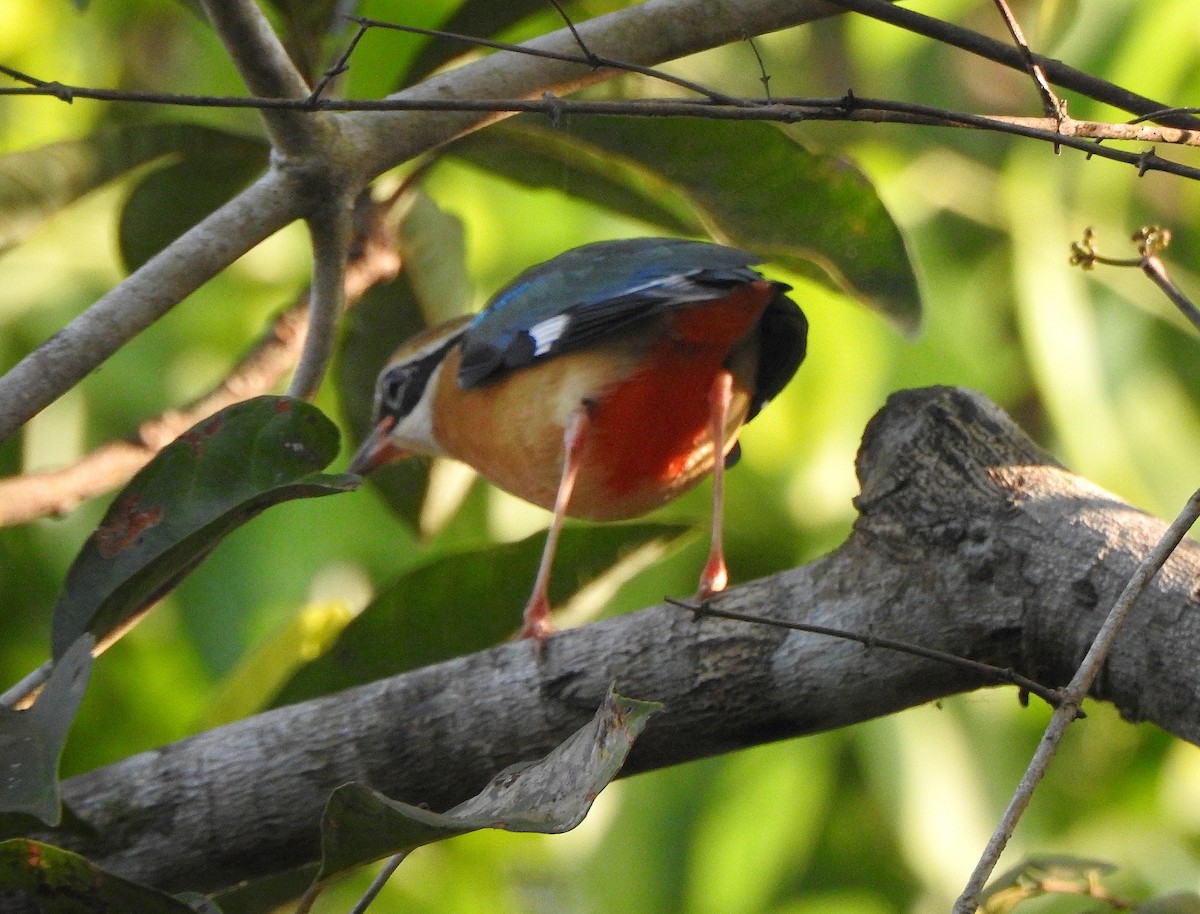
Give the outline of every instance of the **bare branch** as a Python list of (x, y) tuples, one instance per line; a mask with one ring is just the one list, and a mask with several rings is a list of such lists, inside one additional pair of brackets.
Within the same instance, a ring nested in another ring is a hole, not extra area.
[(1065, 114), (1063, 103), (1056, 95), (1051, 87), (1041, 66), (1035, 59), (1018, 21), (1005, 0), (994, 0), (997, 7), (1021, 56), (1025, 68), (1031, 77), (1043, 105), (1043, 110), (1046, 115), (1057, 120)]
[[(301, 101), (310, 98), (310, 88), (291, 60), (268, 21), (254, 0), (202, 0), (205, 11), (251, 93), (257, 96)], [(306, 117), (290, 112), (264, 109), (262, 113), (274, 147), (279, 154), (299, 158), (319, 152), (321, 136), (332, 131), (332, 124), (319, 117)]]
[(317, 215), (309, 218), (308, 223), (314, 256), (313, 277), (310, 298), (309, 325), (300, 362), (289, 386), (288, 393), (294, 397), (311, 398), (318, 390), (333, 352), (335, 336), (344, 304), (345, 275), (351, 237), (352, 211), (348, 203), (335, 199)]

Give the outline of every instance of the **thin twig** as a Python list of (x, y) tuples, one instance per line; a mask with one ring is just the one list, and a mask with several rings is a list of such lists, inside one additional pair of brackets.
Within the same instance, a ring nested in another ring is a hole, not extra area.
[(1169, 230), (1156, 226), (1144, 226), (1132, 235), (1131, 240), (1137, 244), (1139, 256), (1134, 258), (1113, 258), (1101, 255), (1095, 247), (1095, 233), (1090, 227), (1085, 230), (1082, 242), (1072, 243), (1070, 263), (1086, 270), (1091, 269), (1097, 264), (1120, 267), (1137, 267), (1155, 283), (1196, 329), (1200, 331), (1200, 310), (1180, 288), (1172, 281), (1159, 255), (1169, 244), (1171, 237)]
[(1026, 70), (1032, 79), (1042, 102), (1044, 113), (1049, 117), (1060, 119), (1064, 116), (1064, 105), (1051, 88), (1041, 64), (1036, 61), (1018, 21), (1005, 0), (993, 0), (999, 11), (1020, 54)]
[(364, 914), (368, 907), (375, 899), (399, 866), (411, 851), (405, 851), (396, 854), (389, 858), (358, 901), (348, 914)]
[(23, 82), (39, 90), (41, 94), (50, 95), (69, 104), (73, 101), (74, 94), (71, 88), (58, 82), (48, 82), (24, 73), (13, 68), (0, 65), (0, 72), (19, 82)]
[(1178, 516), (1134, 572), (1106, 618), (1070, 683), (1060, 693), (1063, 702), (1055, 710), (1036, 751), (954, 909), (954, 914), (975, 914), (979, 904), (979, 897), (1037, 786), (1043, 778), (1068, 727), (1079, 715), (1082, 704), (1138, 598), (1200, 516), (1200, 489), (1191, 497)]
[(1140, 266), (1145, 275), (1153, 281), (1176, 306), (1192, 324), (1196, 329), (1200, 331), (1200, 310), (1180, 288), (1171, 280), (1161, 259), (1156, 255), (1148, 255), (1142, 259)]
[(771, 77), (767, 70), (764, 60), (752, 35), (744, 39), (747, 41), (756, 59), (760, 74), (759, 80), (762, 84), (765, 98), (768, 104), (773, 102), (769, 84)]
[(1014, 671), (916, 644), (872, 635), (865, 635), (838, 628), (720, 609), (708, 603), (695, 603), (668, 597), (664, 602), (689, 610), (699, 617), (708, 616), (817, 634), (858, 642), (869, 648), (880, 648), (908, 654), (945, 663), (967, 669), (993, 680), (1018, 686), (1023, 691), (1037, 695), (1053, 707), (1058, 708), (1062, 702), (1058, 690), (1047, 687)]
[(559, 0), (549, 0), (549, 2), (554, 8), (560, 17), (585, 56), (591, 61), (598, 59), (587, 46), (572, 20)]
[[(541, 98), (417, 99), (395, 97), (371, 100), (322, 99), (297, 101), (283, 99), (110, 92), (102, 90), (82, 90), (81, 98), (193, 107), (268, 108), (349, 112), (414, 111), (564, 114), (594, 116), (675, 117), (790, 123), (811, 120), (865, 122), (982, 129), (1065, 145), (1085, 153), (1136, 166), (1141, 172), (1158, 171), (1195, 180), (1200, 178), (1200, 169), (1161, 158), (1152, 150), (1142, 153), (1117, 152), (1093, 144), (1094, 139), (1200, 146), (1200, 130), (1156, 125), (1143, 127), (1130, 122), (1114, 123), (1065, 119), (1058, 125), (1053, 119), (995, 115), (979, 115), (894, 100), (856, 97), (848, 106), (846, 98), (740, 98), (730, 105), (702, 100), (673, 99), (581, 100), (545, 95)], [(0, 94), (50, 95), (49, 89), (0, 89)]]
[(1137, 124), (1146, 121), (1156, 121), (1176, 115), (1193, 115), (1200, 114), (1200, 107), (1190, 106), (1175, 107), (1165, 108), (1149, 112), (1129, 120), (1128, 123), (1133, 124)]
[(328, 68), (309, 96), (310, 107), (314, 107), (332, 81), (336, 78), (349, 70), (349, 61), (358, 44), (370, 29), (360, 23), (357, 30), (335, 63)]

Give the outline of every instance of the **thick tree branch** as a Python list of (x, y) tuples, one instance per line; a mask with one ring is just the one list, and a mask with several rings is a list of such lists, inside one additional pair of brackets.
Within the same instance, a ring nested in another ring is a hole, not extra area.
[[(311, 91), (255, 0), (202, 0), (205, 11), (250, 92), (257, 96), (298, 100), (307, 98)], [(276, 152), (282, 156), (302, 157), (321, 152), (320, 139), (334, 129), (329, 117), (310, 117), (295, 111), (263, 110), (262, 114)]]
[[(832, 729), (981, 686), (978, 674), (948, 664), (818, 635), (715, 619), (697, 620), (679, 608), (657, 607), (552, 637), (540, 663), (527, 643), (511, 644), (226, 726), (67, 781), (65, 799), (98, 837), (62, 840), (123, 875), (172, 889), (212, 890), (316, 858), (320, 814), (330, 789), (357, 779), (404, 800), (443, 809), (471, 794), (503, 765), (541, 755), (588, 718), (614, 679), (625, 694), (664, 702), (626, 766), (631, 774), (777, 739)], [(810, 565), (731, 590), (719, 605), (910, 641), (1017, 670), (1047, 685), (1071, 679), (1105, 612), (1166, 526), (1050, 462), (995, 406), (974, 393), (941, 388), (897, 394), (867, 429), (858, 462), (860, 518), (844, 546)], [(1192, 660), (1200, 648), (1200, 622), (1194, 585), (1200, 566), (1200, 547), (1188, 541), (1172, 558), (1141, 599), (1092, 691), (1131, 720), (1151, 720), (1185, 739), (1200, 743), (1200, 674)]]

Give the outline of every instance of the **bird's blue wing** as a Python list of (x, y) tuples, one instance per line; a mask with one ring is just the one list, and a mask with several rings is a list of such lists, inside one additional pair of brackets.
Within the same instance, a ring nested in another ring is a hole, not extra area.
[(738, 286), (761, 279), (749, 266), (760, 259), (747, 252), (710, 243), (660, 238), (640, 238), (596, 243), (577, 248), (524, 272), (497, 294), (465, 331), (458, 380), (463, 387), (477, 386), (538, 360), (577, 349), (618, 334), (647, 317), (678, 306), (722, 297)]

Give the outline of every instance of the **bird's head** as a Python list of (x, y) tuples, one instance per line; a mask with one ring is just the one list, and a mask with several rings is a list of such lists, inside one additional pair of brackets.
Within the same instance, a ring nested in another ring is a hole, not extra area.
[(473, 316), (466, 315), (425, 330), (406, 342), (396, 351), (380, 373), (376, 384), (370, 431), (350, 462), (349, 472), (363, 475), (413, 453), (437, 454), (442, 452), (433, 435), (433, 412), (437, 378), (447, 356), (460, 342), (463, 331)]

